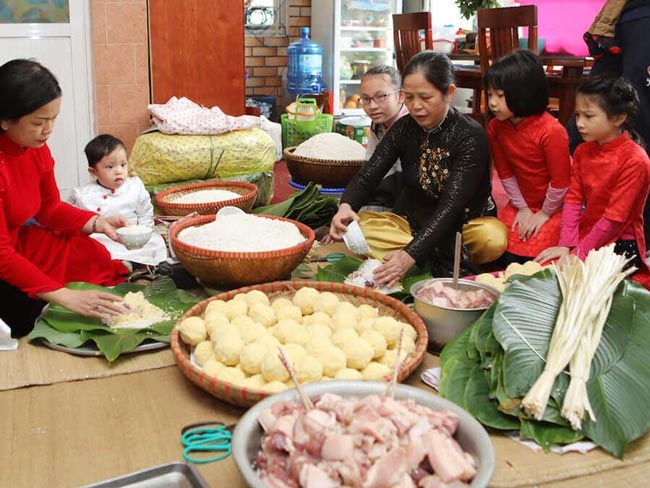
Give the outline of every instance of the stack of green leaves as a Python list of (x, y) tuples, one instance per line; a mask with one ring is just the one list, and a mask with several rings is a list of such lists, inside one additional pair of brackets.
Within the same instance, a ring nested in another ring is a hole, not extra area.
[(325, 197), (319, 192), (319, 187), (311, 182), (302, 190), (294, 193), (285, 200), (279, 203), (255, 208), (252, 212), (256, 214), (265, 214), (278, 216), (298, 221), (314, 229), (329, 225), (332, 218), (336, 213), (338, 209), (338, 202), (336, 198), (332, 197)]
[(199, 297), (177, 288), (171, 278), (160, 275), (149, 285), (145, 286), (129, 283), (120, 284), (110, 289), (87, 283), (71, 283), (66, 287), (77, 290), (98, 290), (123, 296), (128, 292), (142, 291), (147, 300), (164, 311), (170, 319), (142, 329), (112, 328), (102, 323), (99, 318), (82, 316), (54, 303), (49, 305), (45, 314), (37, 321), (33, 330), (27, 337), (31, 340), (38, 339), (70, 348), (77, 348), (93, 343), (108, 361), (114, 361), (119, 355), (133, 350), (146, 340), (169, 343), (172, 329), (177, 320), (192, 306), (205, 297)]
[(562, 298), (554, 270), (547, 269), (530, 277), (519, 277), (508, 284), (499, 301), (491, 306), (480, 319), (444, 348), (441, 354), (442, 373), (439, 393), (465, 409), (485, 425), (494, 429), (508, 431), (518, 430), (520, 437), (533, 440), (546, 449), (553, 445), (567, 444), (587, 437), (618, 458), (622, 458), (626, 444), (642, 436), (650, 427), (650, 299), (650, 293), (635, 282), (626, 279), (616, 290), (601, 340), (593, 360), (587, 390), (596, 419), (585, 418), (580, 431), (574, 431), (560, 413), (569, 380), (568, 372), (556, 377), (549, 403), (541, 421), (535, 421), (522, 410), (521, 401), (542, 372), (551, 336)]

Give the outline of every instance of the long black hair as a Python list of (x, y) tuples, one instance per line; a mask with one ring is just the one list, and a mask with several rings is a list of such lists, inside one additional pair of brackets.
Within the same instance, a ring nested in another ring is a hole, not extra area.
[(0, 120), (17, 120), (24, 116), (29, 114), (61, 96), (62, 91), (55, 76), (46, 68), (34, 60), (26, 59), (14, 59), (0, 66)]
[(618, 115), (627, 115), (626, 120), (622, 123), (622, 128), (628, 131), (632, 139), (640, 145), (645, 147), (645, 141), (643, 141), (639, 134), (633, 127), (633, 117), (638, 112), (640, 103), (637, 91), (627, 80), (621, 77), (609, 76), (595, 76), (589, 78), (577, 88), (576, 93), (586, 96), (594, 100), (605, 112), (610, 117)]

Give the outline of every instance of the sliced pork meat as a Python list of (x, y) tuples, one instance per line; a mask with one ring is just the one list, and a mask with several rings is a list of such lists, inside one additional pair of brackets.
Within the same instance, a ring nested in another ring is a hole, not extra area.
[(418, 290), (417, 294), (417, 298), (423, 301), (439, 307), (448, 308), (464, 309), (487, 308), (496, 300), (496, 296), (484, 289), (468, 290), (456, 289), (440, 281), (431, 281)]
[(302, 406), (287, 402), (277, 402), (260, 416), (260, 423), (265, 431), (255, 465), (258, 474), (269, 486), (281, 488), (290, 487), (328, 488), (338, 486), (361, 488), (454, 488), (467, 485), (476, 474), (476, 463), (473, 457), (464, 451), (453, 437), (458, 426), (458, 416), (446, 411), (437, 412), (408, 400), (396, 400), (382, 395), (373, 395), (362, 398), (343, 397), (329, 393), (314, 401), (315, 408), (306, 412)]

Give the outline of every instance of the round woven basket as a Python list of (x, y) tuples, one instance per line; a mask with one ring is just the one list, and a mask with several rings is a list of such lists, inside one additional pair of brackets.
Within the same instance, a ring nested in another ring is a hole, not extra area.
[[(173, 250), (182, 266), (190, 273), (201, 280), (205, 285), (223, 289), (286, 279), (308, 253), (315, 239), (315, 233), (311, 228), (297, 221), (269, 215), (263, 217), (293, 223), (307, 240), (295, 246), (272, 251), (258, 252), (238, 252), (210, 250), (190, 245), (178, 239), (179, 232), (188, 227), (204, 225), (214, 221), (217, 215), (201, 215), (180, 220), (170, 227), (170, 237)], [(263, 240), (263, 235), (258, 237)]]
[(352, 178), (361, 168), (364, 160), (329, 160), (310, 158), (294, 155), (295, 147), (289, 147), (284, 149), (283, 154), (290, 174), (293, 180), (300, 184), (307, 185), (310, 181), (328, 188), (344, 188)]
[[(180, 216), (184, 216), (194, 212), (201, 214), (214, 214), (220, 209), (226, 206), (234, 206), (240, 208), (246, 212), (250, 212), (257, 198), (257, 186), (253, 183), (233, 181), (210, 181), (183, 185), (165, 190), (155, 195), (155, 203), (163, 215)], [(233, 192), (242, 196), (227, 200), (211, 202), (191, 203), (174, 203), (174, 200), (184, 195), (201, 190), (224, 190)]]
[[(383, 316), (392, 316), (397, 320), (411, 324), (417, 332), (416, 350), (403, 362), (397, 378), (400, 382), (407, 378), (419, 365), (424, 358), (428, 342), (427, 330), (421, 318), (405, 304), (391, 297), (369, 289), (351, 286), (340, 283), (301, 281), (280, 281), (245, 287), (213, 296), (197, 304), (185, 313), (179, 321), (191, 316), (202, 316), (209, 302), (215, 300), (229, 300), (239, 293), (245, 293), (251, 290), (260, 290), (267, 294), (271, 301), (282, 296), (291, 299), (297, 290), (307, 286), (322, 291), (334, 292), (340, 299), (349, 301), (355, 305), (368, 304), (379, 309), (379, 314)], [(176, 326), (171, 333), (171, 348), (178, 367), (187, 378), (199, 387), (223, 401), (240, 406), (250, 406), (272, 394), (269, 392), (241, 387), (205, 374), (201, 368), (193, 364), (190, 359), (191, 348), (180, 339)], [(383, 379), (390, 382), (390, 376)]]

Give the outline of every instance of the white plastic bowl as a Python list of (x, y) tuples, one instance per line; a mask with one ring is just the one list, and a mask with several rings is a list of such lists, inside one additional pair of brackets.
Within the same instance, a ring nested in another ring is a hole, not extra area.
[(117, 229), (118, 240), (128, 249), (135, 249), (142, 248), (151, 238), (153, 231), (150, 227), (142, 225), (132, 225)]
[[(425, 390), (397, 383), (395, 393), (397, 399), (407, 398), (438, 411), (445, 410), (451, 411), (459, 417), (459, 425), (455, 437), (461, 447), (477, 460), (477, 474), (469, 485), (470, 488), (480, 488), (487, 487), (495, 469), (495, 451), (489, 436), (485, 429), (473, 416), (450, 401)], [(257, 475), (252, 466), (261, 444), (262, 430), (258, 422), (259, 415), (271, 405), (279, 401), (300, 401), (297, 390), (293, 388), (266, 398), (249, 409), (238, 422), (234, 431), (232, 442), (234, 461), (249, 486), (255, 488), (266, 488)], [(347, 380), (349, 381), (329, 381), (306, 384), (302, 386), (310, 398), (316, 398), (328, 392), (346, 396), (356, 396), (361, 397), (373, 394), (381, 394), (386, 391), (387, 383), (381, 382)]]
[(343, 236), (343, 240), (347, 248), (353, 253), (363, 255), (367, 255), (371, 252), (369, 246), (357, 221), (353, 221), (348, 224), (346, 233)]

